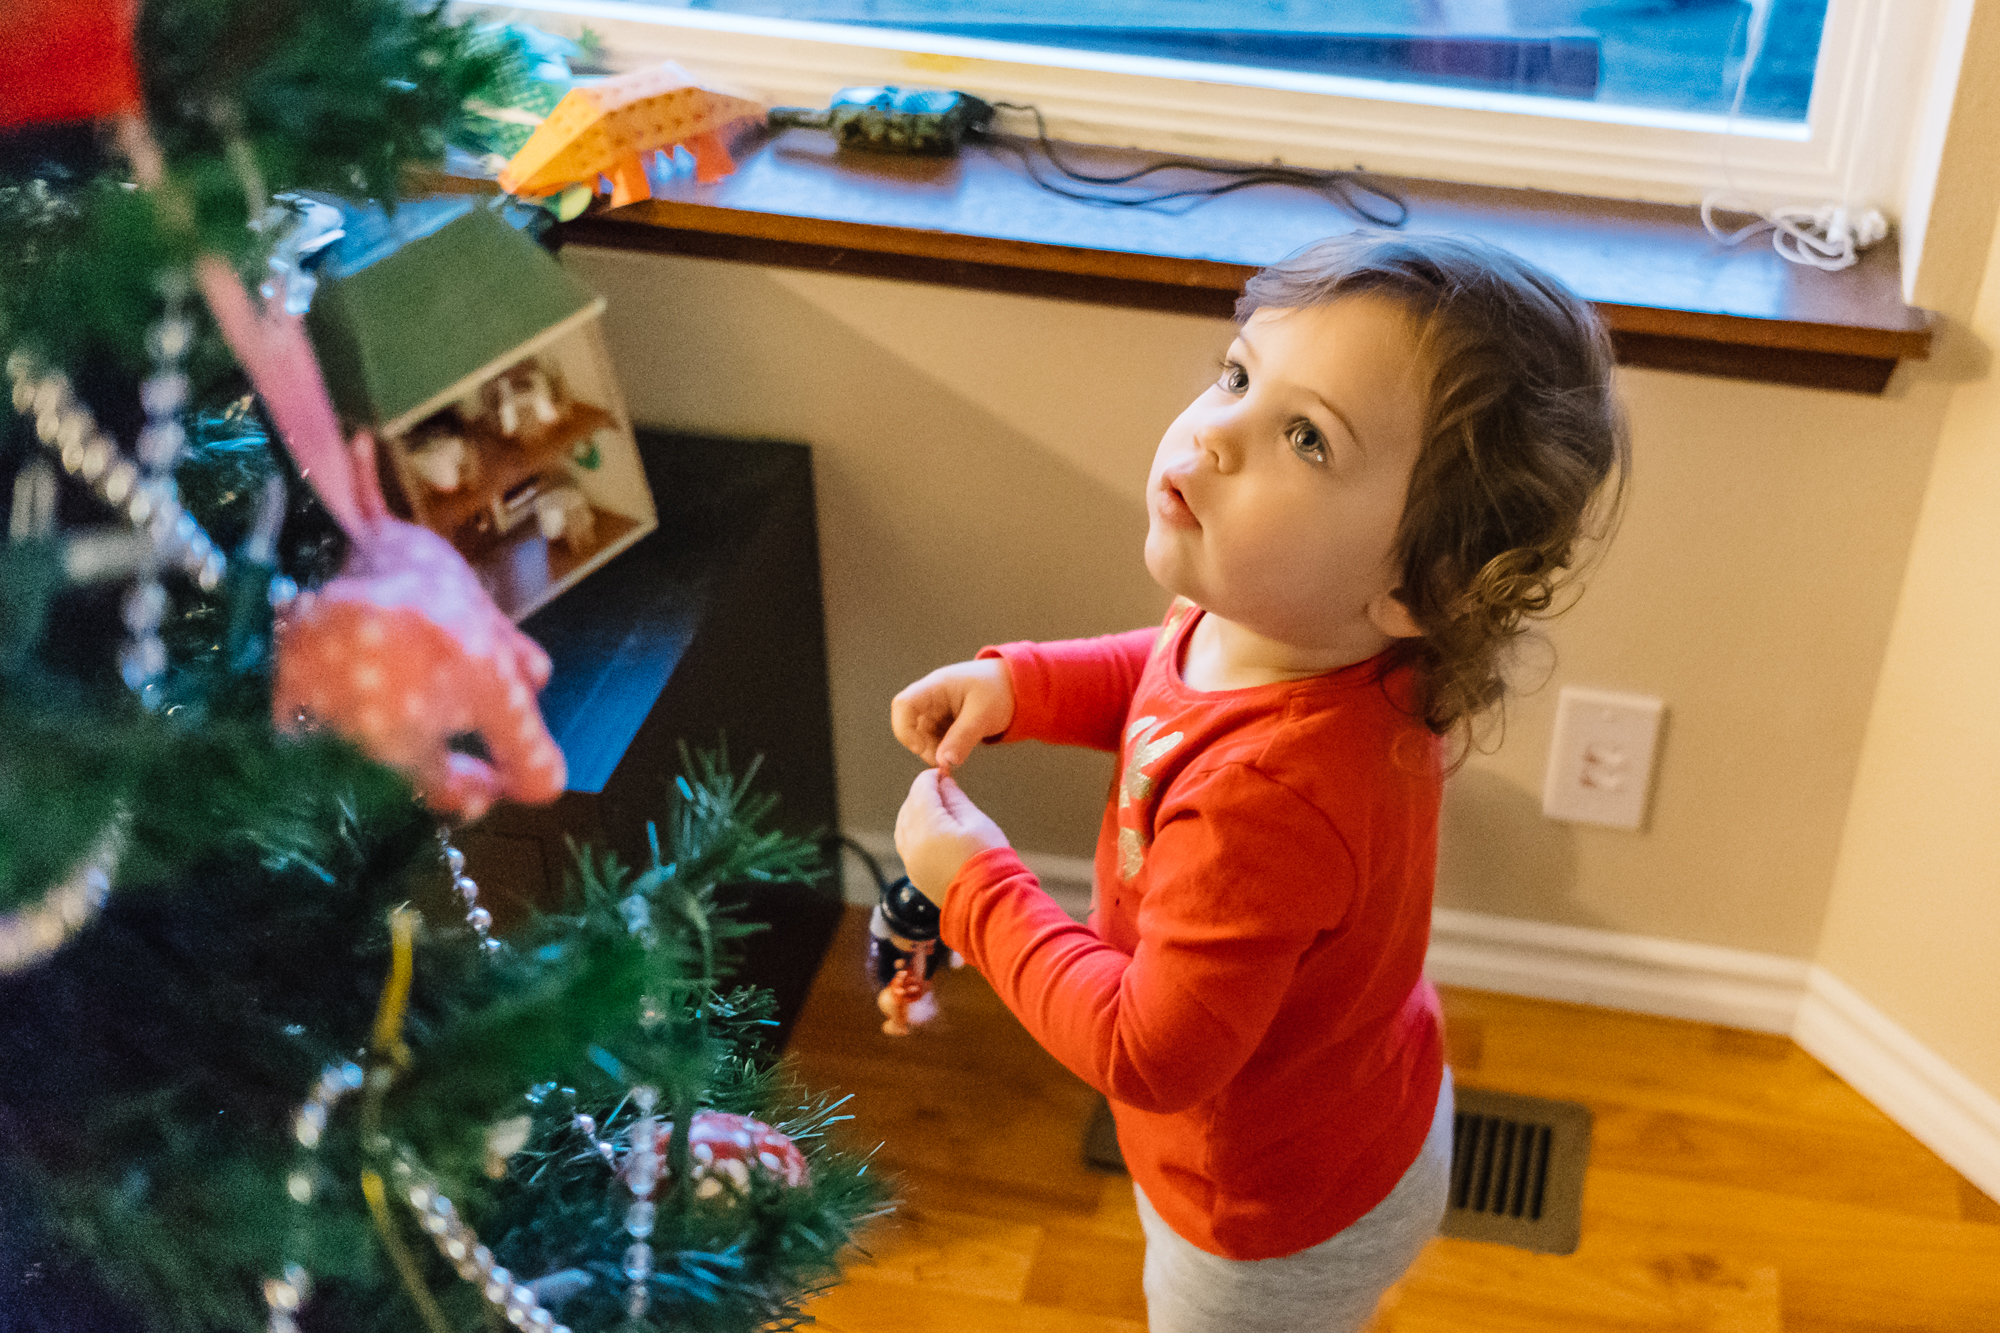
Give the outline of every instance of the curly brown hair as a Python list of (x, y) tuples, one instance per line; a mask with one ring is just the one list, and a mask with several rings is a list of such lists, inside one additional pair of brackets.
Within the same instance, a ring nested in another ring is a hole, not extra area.
[(1313, 243), (1251, 277), (1235, 310), (1239, 325), (1261, 308), (1303, 308), (1366, 293), (1393, 299), (1410, 313), (1427, 379), (1423, 433), (1393, 551), (1402, 575), (1397, 594), (1424, 634), (1399, 642), (1388, 662), (1413, 666), (1419, 713), (1431, 731), (1470, 742), (1472, 723), (1505, 698), (1505, 651), (1537, 620), (1567, 609), (1563, 593), (1573, 583), (1585, 539), (1608, 537), (1621, 508), (1629, 464), (1629, 438), (1612, 387), (1613, 359), (1609, 339), (1591, 307), (1536, 267), (1488, 243), (1457, 237), (1354, 232)]

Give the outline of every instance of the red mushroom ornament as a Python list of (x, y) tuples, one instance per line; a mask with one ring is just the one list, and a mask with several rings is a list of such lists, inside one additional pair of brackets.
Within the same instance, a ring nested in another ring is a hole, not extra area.
[[(764, 1123), (748, 1116), (709, 1110), (695, 1112), (689, 1131), (690, 1171), (696, 1201), (732, 1204), (747, 1197), (753, 1176), (761, 1174), (790, 1188), (805, 1185), (808, 1175), (807, 1161), (790, 1138)], [(666, 1163), (674, 1124), (662, 1121), (656, 1134), (655, 1161)]]

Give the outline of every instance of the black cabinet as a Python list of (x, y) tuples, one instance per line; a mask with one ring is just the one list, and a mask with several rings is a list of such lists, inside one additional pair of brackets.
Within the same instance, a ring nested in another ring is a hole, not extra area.
[[(669, 784), (682, 769), (680, 746), (713, 749), (724, 743), (735, 772), (761, 756), (756, 788), (780, 797), (772, 824), (803, 836), (831, 833), (838, 825), (810, 451), (796, 444), (709, 438), (640, 430), (637, 438), (660, 518), (659, 528), (528, 619), (522, 627), (550, 653), (555, 669), (541, 700), (545, 717), (568, 762), (568, 791), (549, 807), (499, 806), (458, 840), (501, 930), (529, 904), (554, 905), (572, 860), (566, 839), (614, 850), (628, 867), (648, 864), (646, 823), (669, 814)], [(769, 927), (746, 940), (744, 963), (732, 979), (771, 988), (778, 1000), (779, 1042), (788, 1034), (841, 915), (838, 879), (832, 868), (818, 886), (741, 885), (727, 891), (742, 917)]]

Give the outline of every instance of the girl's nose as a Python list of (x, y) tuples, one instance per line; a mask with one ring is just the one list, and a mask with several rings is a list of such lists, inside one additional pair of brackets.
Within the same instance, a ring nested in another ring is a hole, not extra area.
[(1243, 454), (1241, 439), (1243, 424), (1234, 413), (1223, 413), (1211, 418), (1196, 430), (1194, 438), (1198, 448), (1208, 457), (1218, 472), (1226, 474), (1235, 471), (1241, 464)]

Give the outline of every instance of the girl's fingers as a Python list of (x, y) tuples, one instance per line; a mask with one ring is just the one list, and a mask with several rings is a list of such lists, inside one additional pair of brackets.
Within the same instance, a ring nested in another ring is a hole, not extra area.
[(918, 843), (934, 826), (941, 811), (934, 769), (926, 769), (914, 779), (905, 801), (900, 808), (894, 825), (894, 839), (899, 855), (908, 863)]
[(933, 761), (938, 768), (949, 770), (961, 766), (969, 755), (971, 749), (981, 738), (968, 734), (974, 729), (962, 715), (946, 731), (936, 746)]
[(940, 767), (955, 769), (963, 765), (989, 735), (998, 734), (1001, 728), (989, 704), (976, 698), (969, 698), (953, 718), (936, 747), (936, 762)]
[(949, 820), (953, 832), (974, 838), (988, 847), (1009, 845), (1005, 834), (988, 814), (976, 805), (948, 773), (941, 773), (938, 789), (943, 815)]
[(942, 908), (955, 878), (967, 859), (984, 850), (1008, 845), (1004, 834), (941, 769), (928, 769), (917, 776), (897, 817), (895, 832), (896, 848), (913, 883)]
[(975, 810), (963, 791), (944, 767), (940, 767), (933, 771), (937, 774), (936, 788), (941, 810), (954, 824), (961, 823), (961, 812), (965, 810)]
[(940, 708), (935, 694), (927, 691), (920, 694), (911, 689), (897, 695), (892, 701), (892, 731), (900, 743), (929, 763), (933, 761), (939, 738), (943, 735), (951, 720), (949, 708)]
[(921, 828), (934, 824), (943, 811), (934, 769), (924, 769), (914, 780), (897, 818), (897, 830), (899, 837), (906, 831), (916, 834)]

